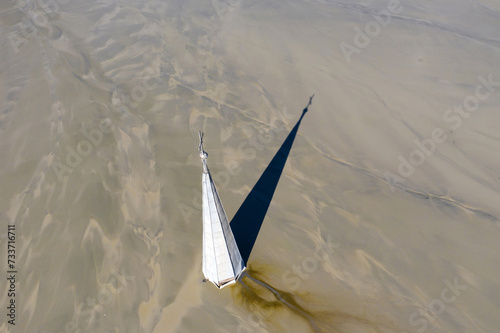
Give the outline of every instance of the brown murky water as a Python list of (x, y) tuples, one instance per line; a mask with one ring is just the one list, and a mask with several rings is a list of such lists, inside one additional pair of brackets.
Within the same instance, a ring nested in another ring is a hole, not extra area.
[[(500, 325), (499, 264), (500, 240), (500, 137), (498, 133), (500, 93), (499, 49), (500, 7), (496, 1), (373, 1), (299, 0), (274, 2), (229, 0), (193, 1), (114, 1), (38, 0), (34, 1), (5, 1), (0, 4), (0, 224), (2, 272), (16, 275), (13, 281), (0, 278), (1, 332), (238, 332), (480, 332), (495, 333)], [(201, 280), (201, 167), (197, 152), (197, 131), (203, 130), (211, 169), (228, 217), (232, 218), (292, 129), (312, 94), (315, 98), (301, 124), (240, 284), (220, 290)], [(15, 273), (8, 273), (9, 226), (15, 224)], [(16, 310), (6, 309), (14, 301)]]
[[(388, 320), (365, 313), (364, 315), (356, 315), (336, 309), (336, 306), (342, 306), (342, 304), (335, 304), (334, 300), (328, 308), (311, 310), (308, 309), (308, 305), (316, 305), (321, 302), (321, 299), (315, 300), (313, 295), (308, 294), (302, 295), (298, 293), (293, 293), (275, 288), (266, 283), (262, 271), (256, 271), (251, 264), (243, 275), (241, 279), (232, 291), (236, 303), (244, 305), (246, 309), (252, 313), (258, 313), (263, 324), (267, 318), (271, 318), (276, 312), (289, 312), (295, 317), (299, 318), (306, 322), (313, 332), (340, 332), (339, 329), (351, 323), (368, 331), (378, 332), (396, 330), (396, 326)], [(266, 325), (272, 325), (272, 320), (267, 320)], [(270, 327), (269, 331), (274, 331)]]

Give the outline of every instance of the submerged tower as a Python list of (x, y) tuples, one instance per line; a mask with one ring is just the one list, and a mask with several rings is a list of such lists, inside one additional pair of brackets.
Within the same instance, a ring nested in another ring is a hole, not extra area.
[(216, 285), (219, 289), (230, 284), (235, 283), (245, 268), (245, 264), (242, 258), (230, 227), (228, 220), (221, 202), (216, 188), (207, 165), (207, 154), (203, 148), (203, 132), (199, 132), (199, 151), (203, 166), (202, 180), (203, 226), (203, 273), (206, 279)]

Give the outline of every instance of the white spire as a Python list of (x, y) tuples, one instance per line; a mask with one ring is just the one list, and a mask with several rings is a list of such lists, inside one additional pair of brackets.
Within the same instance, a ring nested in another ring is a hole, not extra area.
[(206, 279), (210, 281), (220, 288), (235, 282), (245, 268), (245, 266), (232, 233), (228, 220), (221, 202), (216, 188), (207, 166), (207, 158), (208, 154), (203, 150), (203, 133), (199, 132), (200, 143), (199, 150), (203, 165), (202, 184), (203, 218), (203, 273)]

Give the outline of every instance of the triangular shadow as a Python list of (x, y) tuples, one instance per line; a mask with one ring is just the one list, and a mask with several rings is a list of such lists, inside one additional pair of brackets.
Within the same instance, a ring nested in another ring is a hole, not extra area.
[(230, 224), (235, 240), (237, 244), (243, 260), (247, 262), (257, 238), (281, 175), (301, 122), (308, 109), (312, 102), (314, 95), (312, 95), (300, 118), (257, 182), (244, 201), (234, 216)]

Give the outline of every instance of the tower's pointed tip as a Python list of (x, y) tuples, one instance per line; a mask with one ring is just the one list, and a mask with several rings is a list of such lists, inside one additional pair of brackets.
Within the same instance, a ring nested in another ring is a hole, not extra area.
[(203, 163), (203, 172), (206, 173), (208, 172), (208, 168), (206, 162), (208, 155), (204, 150), (203, 145), (203, 137), (204, 133), (201, 131), (198, 132), (199, 136), (199, 155)]
[(203, 132), (201, 131), (198, 132), (199, 138), (199, 152), (201, 153), (203, 150)]

